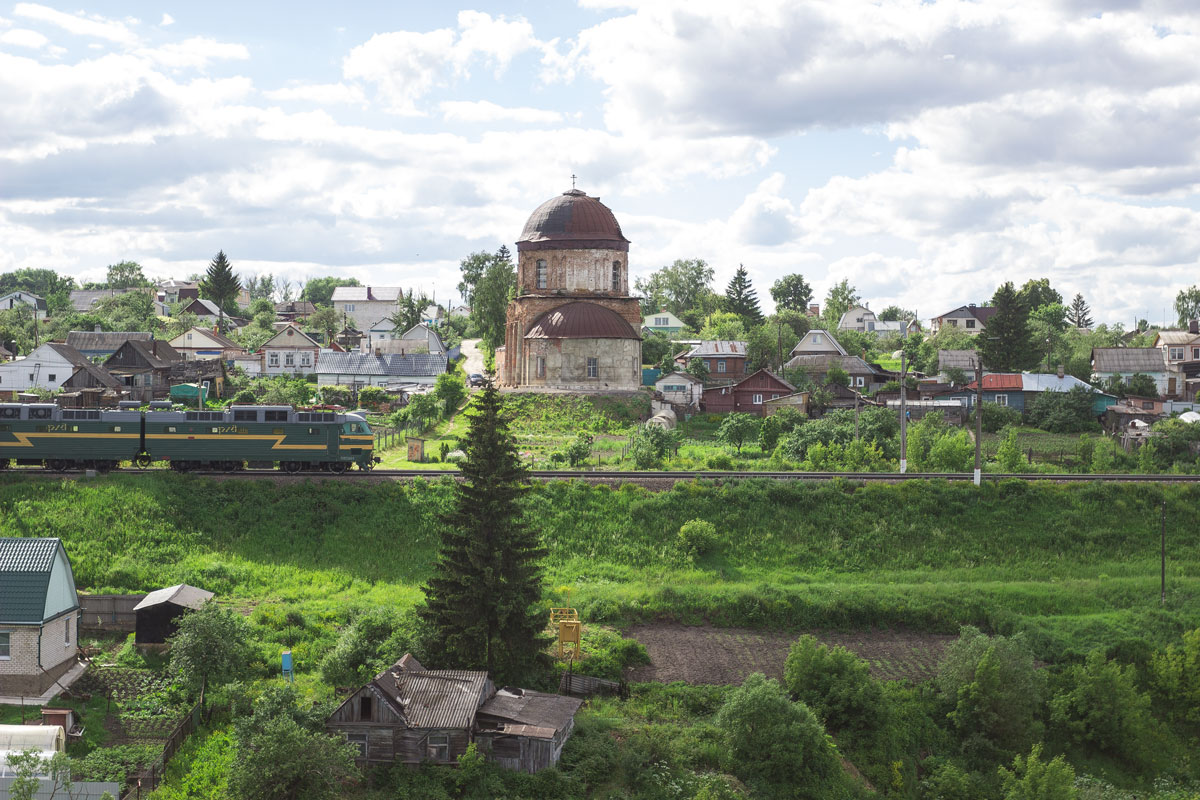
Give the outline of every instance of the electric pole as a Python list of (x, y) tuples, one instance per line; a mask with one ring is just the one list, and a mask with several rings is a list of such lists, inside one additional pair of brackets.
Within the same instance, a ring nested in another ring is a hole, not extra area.
[(900, 401), (900, 473), (905, 474), (907, 470), (906, 441), (907, 415), (906, 410), (906, 373), (907, 369), (906, 354), (902, 349), (901, 362)]
[(976, 425), (975, 448), (974, 483), (977, 487), (981, 485), (981, 451), (982, 429), (982, 384), (983, 380), (982, 357), (977, 354), (975, 359), (977, 391), (976, 396)]

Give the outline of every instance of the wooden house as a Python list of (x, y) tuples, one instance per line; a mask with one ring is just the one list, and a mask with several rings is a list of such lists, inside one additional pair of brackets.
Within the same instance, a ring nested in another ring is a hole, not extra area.
[(186, 584), (180, 584), (148, 593), (133, 609), (135, 616), (135, 643), (142, 644), (163, 643), (178, 630), (179, 618), (190, 611), (198, 610), (202, 605), (214, 597), (214, 593)]
[(798, 391), (763, 400), (763, 416), (771, 416), (787, 408), (794, 408), (800, 413), (807, 416), (810, 393), (806, 391)]
[(706, 413), (723, 413), (736, 411), (761, 416), (765, 415), (763, 405), (765, 401), (778, 399), (796, 391), (794, 386), (765, 369), (761, 369), (730, 386), (714, 386), (706, 388), (703, 393), (702, 408)]
[(869, 363), (860, 357), (834, 354), (816, 354), (802, 353), (793, 357), (783, 366), (787, 369), (803, 369), (816, 384), (825, 384), (827, 372), (836, 367), (844, 371), (849, 377), (850, 386), (862, 393), (873, 393), (895, 377), (895, 373), (888, 373), (877, 365)]
[(305, 334), (296, 326), (289, 324), (281, 330), (259, 348), (258, 353), (262, 354), (264, 360), (263, 375), (283, 375), (304, 376), (315, 372), (321, 348), (320, 344)]
[(181, 360), (180, 354), (165, 341), (159, 340), (145, 341), (127, 340), (104, 363), (104, 367), (124, 384), (133, 399), (165, 399), (169, 393), (172, 364)]
[(56, 538), (0, 538), (0, 695), (41, 695), (74, 665), (78, 651), (78, 620), (80, 607), (71, 565), (61, 541)]
[(412, 654), (408, 654), (349, 696), (326, 721), (326, 730), (341, 736), (358, 749), (358, 763), (363, 766), (419, 763), (454, 764), (473, 741), (486, 753), (508, 768), (532, 772), (555, 763), (573, 728), (573, 718), (581, 700), (519, 689), (497, 692), (486, 672), (466, 670), (427, 670)]
[(98, 325), (94, 331), (70, 331), (66, 338), (66, 344), (73, 347), (88, 358), (106, 358), (114, 353), (126, 341), (132, 339), (149, 341), (153, 338), (151, 332), (139, 331), (109, 332), (101, 331)]
[(708, 382), (727, 383), (738, 381), (745, 376), (745, 366), (747, 358), (747, 342), (737, 341), (713, 340), (704, 341), (677, 355), (675, 361), (683, 371), (693, 359), (701, 359), (709, 370)]
[(229, 360), (246, 353), (245, 349), (226, 336), (211, 328), (193, 327), (170, 340), (169, 344), (185, 359), (203, 359), (222, 358)]
[(45, 342), (23, 358), (0, 364), (0, 395), (14, 400), (16, 393), (25, 392), (35, 388), (54, 391), (59, 388), (81, 367), (91, 362), (73, 347), (60, 342)]
[(827, 331), (819, 328), (814, 328), (806, 333), (790, 352), (790, 356), (834, 355), (847, 356), (848, 354), (836, 338)]

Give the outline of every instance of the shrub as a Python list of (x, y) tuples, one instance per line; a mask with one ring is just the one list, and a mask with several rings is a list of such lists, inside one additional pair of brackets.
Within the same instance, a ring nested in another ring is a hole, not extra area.
[(1013, 761), (1013, 769), (998, 768), (1004, 794), (1004, 800), (1076, 800), (1075, 771), (1060, 755), (1048, 762), (1041, 761), (1041, 744), (1036, 744), (1032, 749), (1028, 757), (1016, 756)]
[(961, 473), (969, 471), (973, 468), (974, 456), (974, 447), (966, 431), (946, 432), (935, 441), (929, 450), (928, 459), (928, 469), (935, 472)]
[(564, 458), (571, 467), (578, 468), (586, 464), (590, 458), (592, 451), (593, 436), (586, 433), (579, 433), (571, 443), (567, 445), (563, 453)]
[(1063, 676), (1064, 688), (1050, 700), (1051, 720), (1067, 740), (1077, 744), (1092, 747), (1135, 764), (1144, 764), (1149, 760), (1151, 747), (1155, 734), (1149, 698), (1137, 689), (1134, 669), (1106, 660), (1103, 652), (1096, 650), (1089, 654), (1084, 665), (1071, 666)]
[(683, 524), (680, 528), (677, 535), (677, 545), (681, 554), (690, 561), (702, 556), (713, 550), (718, 544), (718, 538), (716, 528), (711, 522), (699, 519), (693, 519)]
[(390, 398), (388, 394), (384, 389), (374, 386), (364, 386), (359, 390), (358, 401), (359, 406), (371, 409), (377, 409), (383, 404), (388, 402)]
[(749, 413), (733, 412), (726, 416), (716, 434), (717, 438), (722, 442), (730, 446), (735, 447), (739, 454), (746, 440), (756, 438), (760, 424), (758, 419)]
[(1200, 732), (1200, 628), (1184, 633), (1181, 646), (1169, 645), (1163, 653), (1154, 657), (1150, 666), (1152, 688), (1168, 719), (1178, 724), (1189, 727), (1194, 734)]
[(715, 717), (715, 724), (722, 732), (729, 746), (728, 755), (733, 772), (767, 797), (833, 798), (845, 795), (845, 788), (840, 761), (819, 720), (806, 705), (791, 702), (778, 682), (759, 673), (748, 676), (742, 686), (732, 691)]
[(425, 627), (411, 608), (403, 614), (397, 614), (392, 609), (374, 608), (360, 615), (341, 633), (335, 646), (322, 661), (320, 667), (323, 680), (333, 686), (357, 686), (363, 684), (409, 651), (420, 660), (425, 656)]
[(996, 458), (1001, 470), (1006, 473), (1019, 473), (1024, 471), (1025, 461), (1017, 441), (1017, 432), (1013, 429), (1009, 429), (997, 450)]
[(872, 730), (880, 724), (883, 696), (879, 683), (870, 676), (867, 663), (843, 647), (827, 647), (810, 635), (804, 635), (792, 645), (786, 660), (784, 674), (785, 683), (792, 697), (808, 705), (824, 722), (827, 727), (835, 733), (846, 730)]
[[(984, 432), (997, 433), (1006, 427), (1020, 425), (1022, 421), (1020, 412), (1015, 409), (1005, 406), (1001, 406), (995, 403), (986, 402), (982, 404), (983, 413), (982, 426)], [(976, 425), (975, 411), (969, 416), (969, 423), (973, 430)]]
[(660, 466), (675, 438), (673, 434), (655, 425), (644, 425), (637, 430), (633, 437), (630, 453), (636, 468), (640, 470), (652, 469)]
[(782, 432), (782, 427), (780, 421), (775, 415), (765, 417), (761, 424), (758, 437), (760, 446), (764, 453), (770, 453), (774, 451)]
[(972, 774), (949, 762), (933, 764), (926, 762), (927, 776), (920, 782), (922, 800), (976, 800), (983, 795), (979, 783)]
[(1099, 428), (1093, 408), (1093, 391), (1082, 386), (1076, 386), (1067, 392), (1044, 391), (1038, 394), (1029, 408), (1028, 413), (1030, 423), (1039, 428), (1054, 433), (1077, 433), (1095, 430)]
[(711, 470), (717, 470), (730, 471), (734, 469), (734, 463), (732, 457), (725, 453), (718, 453), (706, 457), (706, 467)]

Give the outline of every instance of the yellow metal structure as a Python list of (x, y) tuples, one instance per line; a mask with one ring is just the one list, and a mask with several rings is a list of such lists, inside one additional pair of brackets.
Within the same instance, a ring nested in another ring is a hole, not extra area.
[(576, 609), (568, 607), (559, 607), (550, 609), (550, 620), (551, 626), (557, 626), (558, 638), (557, 648), (559, 658), (575, 660), (580, 658), (582, 624)]

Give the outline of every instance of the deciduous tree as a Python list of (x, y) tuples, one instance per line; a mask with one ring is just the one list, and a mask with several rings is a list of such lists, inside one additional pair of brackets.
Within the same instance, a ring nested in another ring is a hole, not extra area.
[(152, 283), (144, 276), (142, 268), (137, 262), (129, 261), (124, 261), (107, 267), (107, 281), (109, 289), (117, 290), (131, 288), (151, 287)]
[(481, 336), (481, 344), (489, 353), (494, 353), (497, 347), (504, 343), (507, 307), (516, 290), (516, 273), (508, 249), (502, 246), (493, 256), (470, 292), (471, 302), (471, 320)]
[(249, 628), (244, 618), (210, 601), (180, 618), (178, 630), (170, 639), (170, 655), (169, 670), (173, 677), (203, 698), (209, 685), (226, 683), (246, 675), (254, 658), (254, 652), (249, 640)]
[(432, 627), (436, 662), (461, 669), (486, 669), (498, 684), (515, 683), (535, 677), (545, 665), (545, 620), (541, 606), (542, 571), (540, 561), (547, 554), (536, 533), (523, 519), (520, 500), (528, 489), (528, 470), (521, 464), (496, 387), (488, 380), (474, 405), (463, 447), (466, 457), (460, 464), (463, 480), (455, 486), (454, 510), (446, 516), (438, 560), (424, 589), (428, 604), (420, 615)]
[(843, 314), (853, 306), (859, 303), (861, 299), (855, 287), (849, 284), (848, 279), (843, 279), (831, 287), (825, 298), (822, 314), (827, 326), (831, 329), (836, 329)]
[(402, 292), (397, 301), (397, 308), (388, 318), (395, 327), (397, 333), (402, 334), (423, 321), (426, 308), (431, 304), (427, 296), (422, 293), (416, 293), (411, 288), (406, 292)]
[(784, 309), (802, 312), (807, 312), (813, 296), (813, 290), (811, 286), (802, 275), (797, 273), (786, 275), (775, 282), (770, 289), (770, 294), (776, 303), (777, 309)]
[(731, 412), (724, 419), (717, 432), (717, 438), (724, 443), (735, 448), (739, 454), (745, 442), (757, 437), (759, 426), (758, 418), (748, 413), (736, 412)]
[(310, 302), (317, 306), (330, 306), (332, 302), (332, 296), (336, 287), (353, 286), (362, 286), (356, 278), (342, 278), (330, 276), (321, 277), (308, 279), (305, 283), (300, 293), (300, 300)]
[(1179, 292), (1174, 303), (1174, 308), (1178, 316), (1178, 325), (1185, 328), (1190, 320), (1200, 318), (1200, 286), (1194, 285)]
[(644, 278), (635, 279), (634, 286), (636, 291), (646, 299), (646, 314), (664, 308), (681, 317), (688, 310), (700, 308), (707, 311), (706, 302), (712, 294), (710, 286), (714, 276), (714, 270), (702, 259), (679, 259)]

